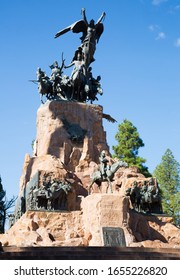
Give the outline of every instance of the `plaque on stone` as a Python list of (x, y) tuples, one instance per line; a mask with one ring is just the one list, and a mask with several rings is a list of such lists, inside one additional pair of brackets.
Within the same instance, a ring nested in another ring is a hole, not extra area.
[(122, 228), (118, 227), (104, 227), (102, 228), (103, 234), (104, 246), (112, 247), (115, 246), (125, 247), (126, 245), (125, 237), (124, 234), (124, 230)]

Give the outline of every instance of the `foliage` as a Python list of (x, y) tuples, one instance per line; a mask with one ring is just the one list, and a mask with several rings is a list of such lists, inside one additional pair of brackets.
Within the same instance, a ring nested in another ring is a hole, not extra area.
[(115, 136), (116, 141), (117, 139), (118, 145), (112, 147), (115, 153), (113, 157), (123, 158), (123, 160), (127, 162), (129, 166), (137, 166), (140, 171), (143, 174), (147, 177), (150, 177), (151, 175), (148, 170), (148, 168), (143, 164), (147, 161), (145, 159), (138, 156), (139, 148), (144, 146), (143, 140), (140, 137), (136, 127), (130, 121), (125, 119), (118, 127), (118, 131)]
[(0, 233), (4, 232), (3, 231), (3, 223), (4, 207), (4, 198), (6, 194), (6, 193), (3, 189), (3, 187), (1, 177), (0, 178)]
[(14, 196), (9, 200), (7, 200), (6, 195), (6, 193), (4, 189), (3, 188), (1, 177), (0, 178), (0, 233), (4, 233), (5, 227), (5, 223), (8, 216), (8, 210), (13, 207), (16, 199)]
[(154, 172), (154, 176), (157, 177), (160, 187), (162, 191), (162, 200), (163, 212), (168, 214), (172, 216), (173, 217), (176, 224), (180, 224), (180, 172), (180, 165), (175, 159), (170, 149), (167, 149), (165, 153), (162, 157), (161, 163), (155, 168)]

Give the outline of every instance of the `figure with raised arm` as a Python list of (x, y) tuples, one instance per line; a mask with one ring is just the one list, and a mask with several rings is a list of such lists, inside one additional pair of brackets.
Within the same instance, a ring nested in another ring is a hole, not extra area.
[(103, 32), (104, 28), (102, 21), (105, 17), (105, 12), (103, 12), (101, 16), (96, 23), (93, 19), (88, 23), (85, 12), (86, 11), (83, 7), (81, 11), (83, 19), (76, 22), (72, 24), (64, 29), (60, 31), (55, 34), (55, 38), (56, 38), (64, 34), (69, 31), (73, 31), (71, 32), (76, 33), (82, 32), (82, 36), (80, 37), (81, 41), (81, 43), (82, 51), (84, 55), (84, 59), (86, 68), (90, 65), (90, 63), (94, 61), (94, 56), (93, 56), (96, 49), (96, 43), (98, 43), (100, 37)]
[(82, 45), (82, 49), (84, 54), (84, 58), (86, 67), (88, 67), (95, 59), (94, 60), (94, 55), (96, 48), (96, 43), (98, 43), (100, 37), (103, 32), (104, 28), (103, 24), (101, 22), (104, 18), (105, 17), (105, 13), (103, 12), (101, 16), (95, 24), (95, 22), (92, 18), (89, 23), (88, 23), (85, 12), (85, 10), (83, 7), (82, 12), (83, 19), (86, 25), (86, 33), (83, 39)]

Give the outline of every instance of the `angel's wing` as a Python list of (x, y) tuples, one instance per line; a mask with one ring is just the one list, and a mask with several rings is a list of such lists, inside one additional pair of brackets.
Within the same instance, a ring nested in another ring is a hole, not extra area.
[(87, 32), (87, 28), (86, 24), (84, 20), (80, 20), (76, 22), (65, 28), (61, 30), (55, 34), (55, 38), (56, 38), (70, 31), (72, 31), (74, 33), (84, 32), (83, 33)]
[(103, 113), (102, 116), (104, 118), (108, 120), (108, 121), (113, 123), (118, 122), (108, 114)]
[(71, 26), (69, 26), (64, 29), (56, 33), (54, 37), (56, 38), (66, 33), (71, 30)]

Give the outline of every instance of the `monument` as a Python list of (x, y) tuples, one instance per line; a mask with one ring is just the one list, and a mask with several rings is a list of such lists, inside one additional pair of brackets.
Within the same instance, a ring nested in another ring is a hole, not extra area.
[[(4, 234), (0, 236), (0, 240), (3, 246), (14, 246), (19, 247), (36, 246), (72, 246), (76, 247), (80, 246), (89, 247), (95, 246), (110, 247), (114, 246), (123, 247), (149, 247), (180, 248), (180, 230), (173, 225), (171, 217), (166, 217), (163, 213), (157, 178), (146, 178), (134, 167), (130, 167), (124, 162), (119, 159), (112, 159), (102, 122), (103, 117), (112, 122), (116, 121), (109, 115), (104, 113), (102, 106), (93, 104), (98, 99), (97, 95), (103, 95), (100, 76), (94, 77), (92, 65), (95, 60), (96, 47), (104, 29), (103, 21), (105, 17), (104, 12), (96, 22), (92, 19), (89, 23), (86, 17), (85, 9), (82, 9), (82, 19), (56, 33), (55, 38), (62, 36), (65, 32), (82, 33), (79, 46), (74, 52), (72, 61), (69, 65), (65, 65), (65, 60), (62, 53), (61, 65), (56, 61), (50, 66), (51, 72), (49, 76), (39, 67), (36, 72), (37, 80), (31, 80), (38, 84), (38, 90), (41, 96), (42, 103), (37, 111), (36, 136), (33, 145), (33, 152), (32, 156), (26, 154), (20, 182), (20, 188), (15, 210), (10, 229)], [(71, 76), (65, 74), (66, 68), (74, 66)]]

